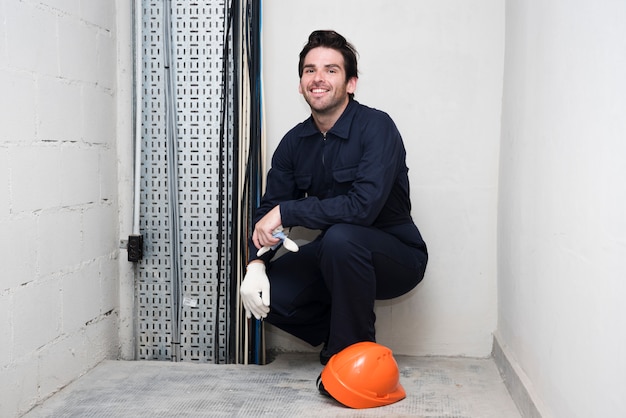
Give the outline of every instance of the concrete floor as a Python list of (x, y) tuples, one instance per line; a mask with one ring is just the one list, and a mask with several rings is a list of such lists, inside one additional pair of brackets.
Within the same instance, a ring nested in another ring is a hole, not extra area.
[(106, 361), (24, 416), (28, 418), (47, 417), (151, 417), (360, 417), (517, 418), (521, 417), (506, 389), (492, 359), (481, 359), (395, 356), (401, 372), (401, 382), (407, 394), (406, 399), (391, 405), (377, 408), (356, 410), (344, 407), (332, 399), (319, 395), (314, 383), (322, 368), (316, 354), (289, 354), (280, 354), (275, 361), (265, 366), (215, 365), (191, 363)]

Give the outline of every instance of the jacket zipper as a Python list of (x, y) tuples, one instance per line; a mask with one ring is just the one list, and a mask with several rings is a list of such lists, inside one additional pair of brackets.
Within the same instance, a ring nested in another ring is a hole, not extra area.
[(326, 142), (326, 138), (327, 132), (322, 132), (324, 143), (322, 155), (322, 164), (325, 168), (325, 153), (326, 145), (325, 147)]

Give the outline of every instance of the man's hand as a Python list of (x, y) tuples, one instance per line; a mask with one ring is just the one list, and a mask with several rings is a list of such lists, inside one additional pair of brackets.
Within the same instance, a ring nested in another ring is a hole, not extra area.
[(261, 319), (266, 317), (270, 310), (270, 285), (268, 277), (265, 270), (265, 264), (262, 262), (252, 262), (248, 265), (246, 273), (240, 287), (240, 294), (246, 313), (247, 318), (251, 318), (252, 314), (257, 319)]
[(277, 205), (258, 221), (255, 226), (252, 237), (253, 242), (257, 249), (267, 246), (267, 247), (271, 247), (276, 244), (281, 240), (273, 235), (274, 231), (282, 224), (280, 209), (278, 205)]
[[(285, 249), (294, 252), (298, 252), (299, 248), (297, 244), (286, 236), (281, 225), (274, 231), (273, 236), (280, 239), (283, 244)], [(276, 250), (280, 244), (276, 244), (270, 247), (265, 246), (257, 251), (257, 257), (259, 257), (271, 250)]]

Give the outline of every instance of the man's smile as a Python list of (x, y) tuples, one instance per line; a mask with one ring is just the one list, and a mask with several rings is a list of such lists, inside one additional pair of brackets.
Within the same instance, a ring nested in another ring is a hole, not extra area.
[(312, 94), (321, 94), (326, 93), (330, 90), (328, 89), (323, 88), (315, 87), (317, 88), (313, 88), (310, 90)]

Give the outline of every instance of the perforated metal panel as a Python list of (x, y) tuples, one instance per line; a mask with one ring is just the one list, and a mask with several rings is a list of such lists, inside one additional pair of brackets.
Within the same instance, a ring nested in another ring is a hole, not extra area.
[[(142, 111), (141, 232), (144, 238), (144, 258), (138, 263), (136, 291), (137, 339), (137, 358), (142, 359), (175, 360), (220, 363), (228, 362), (230, 292), (229, 280), (232, 213), (232, 128), (228, 111), (223, 115), (222, 96), (231, 97), (228, 109), (232, 108), (232, 86), (224, 86), (224, 52), (227, 5), (224, 1), (180, 1), (143, 0), (143, 10)], [(173, 93), (175, 106), (168, 107), (166, 63), (167, 29), (164, 25), (169, 13), (171, 17), (170, 32), (172, 59), (170, 76), (174, 82)], [(166, 121), (175, 111), (176, 145), (175, 165), (168, 165), (169, 132)], [(219, 137), (224, 116), (227, 134)], [(172, 192), (176, 193), (177, 208), (172, 207)], [(164, 5), (172, 5), (168, 12)], [(169, 174), (176, 174), (171, 182)]]

